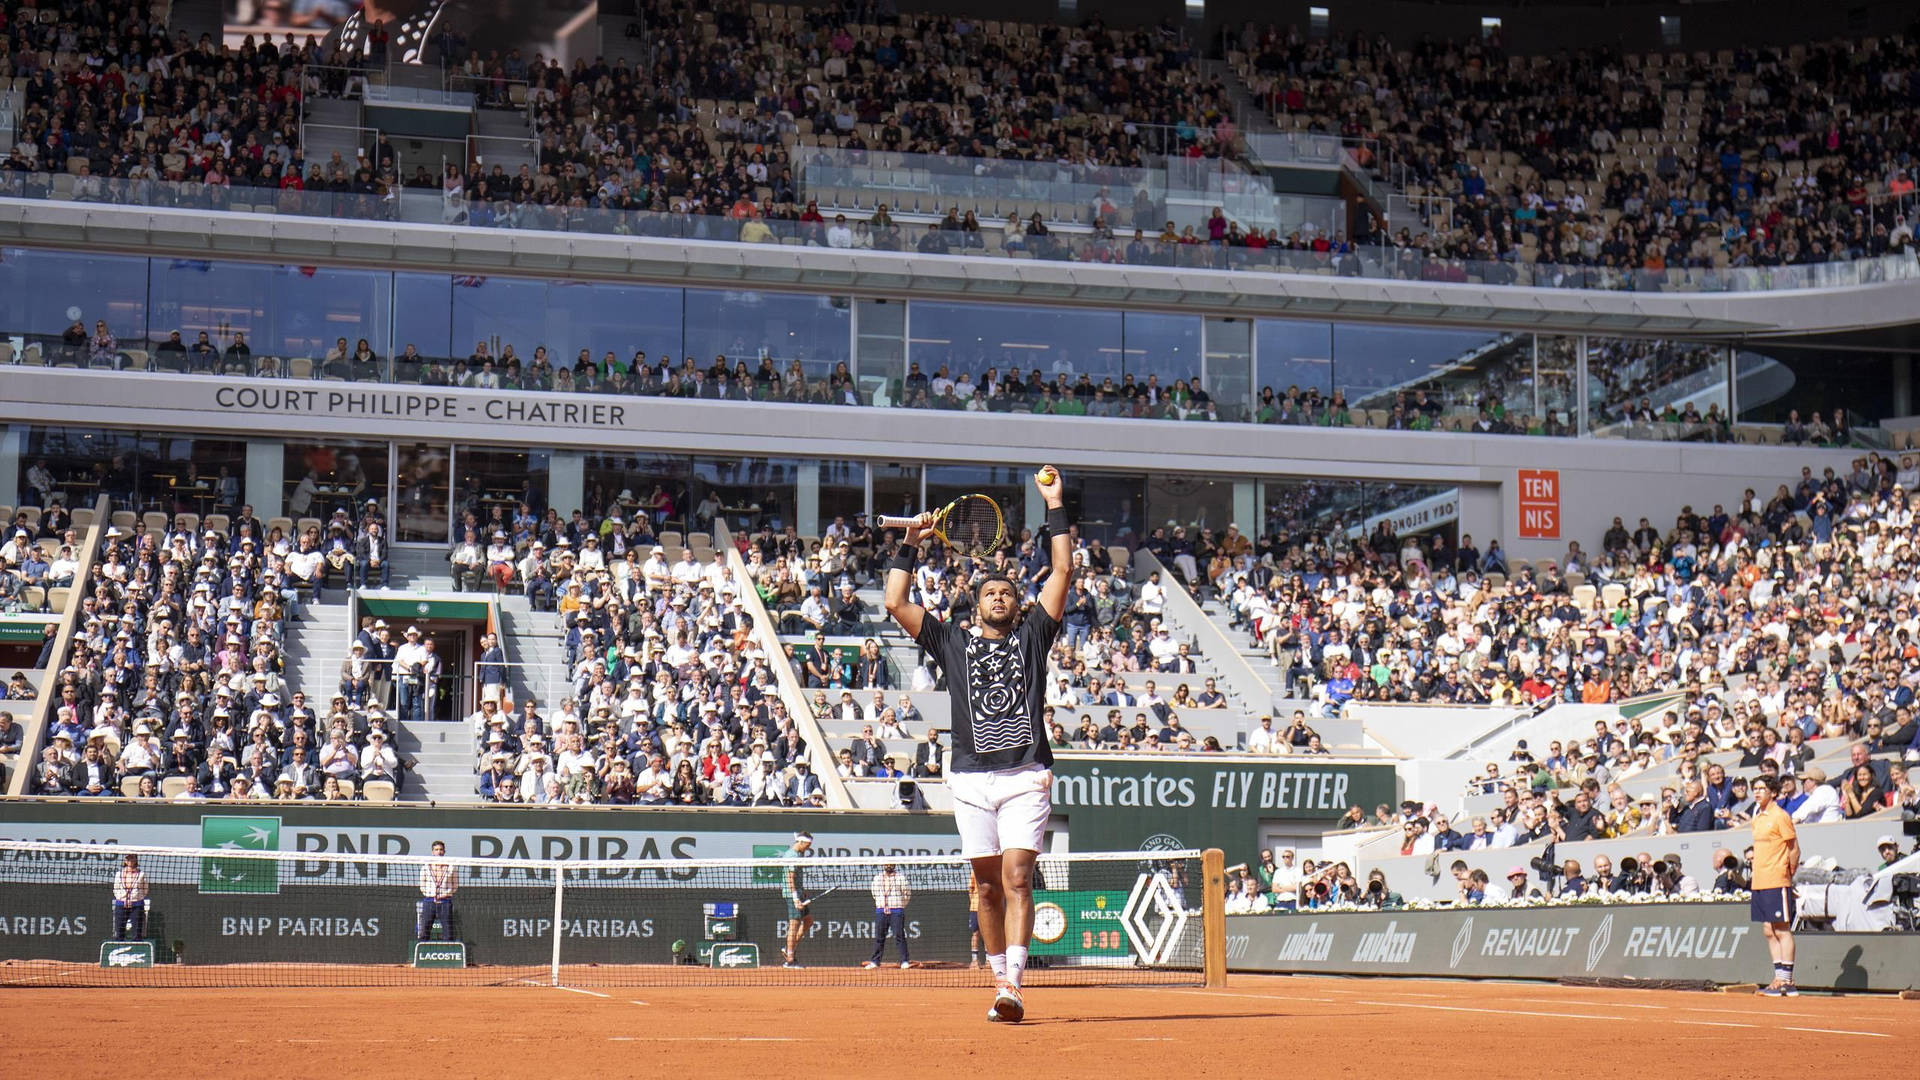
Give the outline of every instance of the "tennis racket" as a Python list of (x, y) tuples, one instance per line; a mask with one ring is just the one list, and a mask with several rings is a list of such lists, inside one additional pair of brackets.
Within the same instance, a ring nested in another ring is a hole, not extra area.
[[(1006, 538), (1004, 518), (996, 502), (985, 494), (968, 494), (960, 497), (933, 513), (929, 531), (947, 547), (966, 557), (981, 558), (989, 555), (1004, 545)], [(916, 524), (917, 518), (884, 516), (880, 518), (880, 527), (904, 529)]]
[(801, 901), (796, 901), (796, 906), (803, 908), (808, 907), (819, 900), (839, 890), (840, 886), (832, 886), (820, 891)]

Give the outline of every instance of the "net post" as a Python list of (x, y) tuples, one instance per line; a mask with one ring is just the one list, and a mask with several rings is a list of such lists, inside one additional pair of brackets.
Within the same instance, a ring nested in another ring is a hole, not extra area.
[(1224, 903), (1226, 887), (1224, 851), (1217, 848), (1207, 848), (1202, 853), (1202, 918), (1204, 983), (1207, 988), (1220, 989), (1226, 986), (1226, 929)]
[(560, 972), (563, 925), (564, 869), (561, 865), (555, 864), (553, 870), (555, 877), (552, 925), (553, 940), (550, 967), (550, 984), (555, 987), (560, 986)]

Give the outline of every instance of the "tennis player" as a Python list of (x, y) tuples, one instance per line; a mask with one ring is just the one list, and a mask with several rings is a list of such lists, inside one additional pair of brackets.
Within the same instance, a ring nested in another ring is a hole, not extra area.
[(1754, 780), (1752, 791), (1756, 806), (1752, 819), (1753, 843), (1750, 918), (1761, 923), (1773, 965), (1773, 980), (1757, 992), (1772, 997), (1799, 995), (1792, 977), (1796, 950), (1791, 926), (1796, 916), (1796, 899), (1793, 881), (1799, 867), (1800, 855), (1796, 829), (1789, 815), (1777, 803), (1779, 779), (1762, 775)]
[(1048, 651), (1060, 628), (1073, 569), (1060, 473), (1048, 466), (1034, 476), (1046, 504), (1050, 568), (1036, 604), (1020, 617), (1021, 586), (1003, 574), (989, 574), (975, 581), (975, 633), (958, 631), (908, 599), (918, 545), (934, 519), (927, 513), (909, 527), (887, 575), (885, 603), (889, 615), (924, 648), (946, 677), (952, 704), (952, 746), (947, 778), (964, 857), (970, 860), (978, 887), (978, 927), (997, 986), (989, 1021), (1018, 1022), (1026, 1014), (1021, 988), (1033, 926), (1032, 876), (1051, 806), (1052, 756), (1042, 723)]
[(792, 844), (780, 857), (785, 860), (790, 860), (784, 874), (782, 892), (786, 902), (788, 920), (785, 946), (783, 950), (783, 968), (794, 969), (801, 967), (797, 959), (797, 945), (814, 924), (810, 909), (811, 900), (804, 895), (803, 869), (797, 861), (810, 850), (814, 839), (809, 832), (799, 831), (794, 834)]

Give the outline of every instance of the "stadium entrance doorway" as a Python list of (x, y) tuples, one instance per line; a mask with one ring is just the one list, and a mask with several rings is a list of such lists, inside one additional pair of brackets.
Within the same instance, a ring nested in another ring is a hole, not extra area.
[[(437, 671), (428, 676), (418, 716), (423, 722), (459, 721), (478, 709), (479, 691), (475, 667), (482, 638), (500, 625), (499, 611), (491, 597), (478, 598), (473, 594), (428, 594), (400, 596), (357, 595), (354, 625), (363, 625), (368, 617), (385, 621), (394, 631), (395, 642), (406, 641), (406, 630), (419, 629), (419, 642), (424, 646), (430, 643)], [(395, 671), (395, 682), (406, 677), (407, 672)]]

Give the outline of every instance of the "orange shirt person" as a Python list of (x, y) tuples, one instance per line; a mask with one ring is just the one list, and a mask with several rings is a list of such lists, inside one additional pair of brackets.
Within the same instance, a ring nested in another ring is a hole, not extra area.
[(1795, 948), (1791, 927), (1798, 911), (1793, 881), (1799, 867), (1801, 853), (1794, 825), (1789, 815), (1778, 804), (1779, 779), (1763, 775), (1754, 780), (1752, 792), (1756, 807), (1752, 820), (1754, 853), (1752, 863), (1750, 913), (1753, 921), (1761, 922), (1774, 967), (1774, 979), (1758, 993), (1771, 997), (1791, 997), (1799, 995), (1793, 980)]

